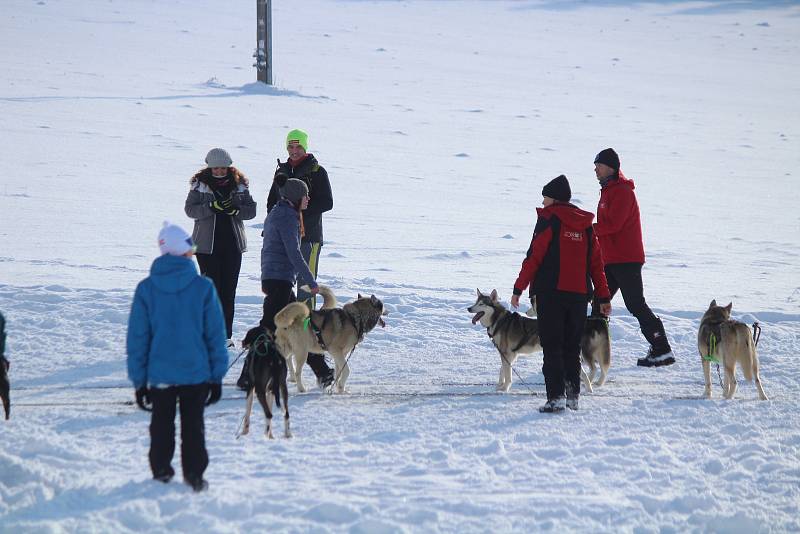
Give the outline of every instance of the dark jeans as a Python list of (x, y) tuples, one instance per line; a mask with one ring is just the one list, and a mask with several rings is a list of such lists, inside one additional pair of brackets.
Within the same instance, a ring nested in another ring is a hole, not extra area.
[[(297, 300), (293, 291), (293, 285), (288, 281), (272, 279), (262, 280), (262, 290), (265, 294), (263, 305), (263, 315), (260, 323), (262, 327), (274, 332), (276, 328), (274, 321), (275, 314), (288, 304)], [(320, 354), (308, 353), (307, 362), (313, 371), (316, 377), (325, 377), (332, 371), (325, 362), (324, 355)]]
[(236, 293), (242, 260), (242, 254), (236, 250), (218, 250), (211, 254), (196, 254), (201, 273), (213, 281), (221, 303), (225, 320), (227, 336), (228, 340), (232, 338), (232, 327), (234, 315)]
[(638, 320), (641, 332), (654, 349), (669, 350), (669, 345), (662, 322), (652, 311), (646, 303), (643, 293), (642, 264), (636, 263), (621, 263), (605, 265), (605, 272), (612, 299), (618, 290), (621, 291), (625, 307)]
[(543, 350), (543, 364), (542, 371), (544, 375), (548, 401), (563, 396), (567, 386), (577, 395), (580, 391), (580, 342), (586, 318), (587, 302), (585, 298), (578, 296), (566, 296), (556, 292), (537, 294), (537, 312), (540, 340)]
[(181, 439), (181, 460), (184, 479), (200, 479), (208, 466), (208, 457), (205, 445), (204, 428), (204, 412), (205, 402), (208, 396), (208, 384), (198, 384), (196, 385), (173, 386), (161, 389), (151, 387), (150, 394), (153, 408), (151, 416), (150, 431), (151, 443), (149, 453), (150, 466), (154, 477), (169, 473), (174, 473), (171, 464), (175, 448), (175, 427), (176, 401), (180, 407)]

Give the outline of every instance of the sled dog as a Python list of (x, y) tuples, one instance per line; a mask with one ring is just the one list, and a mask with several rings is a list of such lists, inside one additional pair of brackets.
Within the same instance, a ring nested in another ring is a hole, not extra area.
[(761, 383), (758, 358), (752, 332), (746, 324), (730, 319), (732, 303), (724, 307), (718, 306), (716, 300), (712, 300), (707, 310), (702, 317), (698, 333), (698, 349), (701, 356), (705, 382), (704, 396), (711, 399), (711, 374), (710, 367), (711, 361), (716, 361), (724, 367), (722, 390), (725, 399), (731, 399), (736, 391), (737, 383), (735, 376), (735, 367), (738, 362), (746, 380), (750, 381), (754, 379), (759, 399), (768, 400)]
[[(501, 357), (501, 366), (498, 383), (496, 387), (497, 391), (508, 392), (512, 383), (512, 367), (518, 356), (541, 351), (538, 320), (511, 312), (498, 302), (498, 294), (494, 289), (490, 295), (484, 295), (478, 288), (476, 302), (468, 308), (469, 312), (475, 314), (472, 320), (473, 325), (479, 323), (484, 327)], [(611, 361), (611, 345), (607, 324), (602, 316), (592, 316), (587, 319), (581, 339), (581, 353), (583, 361), (591, 368), (589, 376), (581, 366), (581, 377), (588, 392), (593, 392), (592, 382), (599, 367), (600, 375), (597, 385), (602, 386), (605, 382)]]
[(242, 347), (248, 349), (247, 361), (250, 387), (247, 392), (245, 414), (240, 435), (245, 435), (249, 433), (251, 412), (253, 403), (253, 397), (257, 396), (266, 417), (266, 424), (265, 435), (270, 439), (274, 438), (272, 431), (272, 408), (273, 399), (279, 408), (283, 402), (284, 422), (284, 434), (287, 439), (291, 437), (288, 403), (287, 370), (286, 358), (278, 351), (271, 333), (259, 326), (249, 330), (242, 342)]
[(323, 304), (320, 310), (309, 311), (308, 307), (302, 302), (294, 302), (289, 304), (275, 315), (277, 346), (287, 358), (294, 356), (293, 372), (298, 391), (302, 392), (306, 390), (302, 382), (302, 369), (309, 352), (316, 353), (328, 352), (333, 358), (335, 363), (335, 381), (332, 387), (339, 393), (345, 392), (345, 384), (349, 374), (349, 368), (346, 364), (346, 359), (363, 337), (377, 326), (386, 327), (382, 317), (387, 314), (381, 301), (373, 295), (369, 297), (363, 297), (359, 294), (357, 299), (338, 308), (335, 295), (327, 286), (319, 285), (319, 292), (323, 297)]

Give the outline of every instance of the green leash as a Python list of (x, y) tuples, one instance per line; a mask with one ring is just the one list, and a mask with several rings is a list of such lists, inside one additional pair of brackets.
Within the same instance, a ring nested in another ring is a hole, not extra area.
[(709, 336), (708, 346), (709, 348), (709, 352), (707, 355), (703, 355), (702, 358), (705, 361), (713, 362), (719, 365), (720, 361), (716, 353), (716, 349), (717, 341), (715, 334), (712, 332)]
[(308, 330), (311, 319), (309, 315), (308, 318), (307, 316), (303, 321), (303, 330), (306, 331)]

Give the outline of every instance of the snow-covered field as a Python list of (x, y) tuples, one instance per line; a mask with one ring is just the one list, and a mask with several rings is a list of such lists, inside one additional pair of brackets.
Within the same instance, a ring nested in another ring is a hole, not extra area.
[[(254, 84), (255, 2), (107, 0), (5, 0), (0, 21), (0, 138), (4, 153), (0, 185), (0, 309), (7, 319), (13, 407), (11, 421), (0, 421), (0, 532), (264, 531), (341, 532), (605, 531), (610, 532), (797, 532), (800, 528), (800, 417), (798, 411), (800, 332), (800, 190), (800, 8), (796, 2), (457, 1), (274, 1), (275, 88)], [(306, 128), (313, 151), (331, 175), (336, 208), (326, 218), (320, 278), (346, 302), (358, 293), (375, 293), (390, 309), (387, 329), (372, 333), (353, 355), (348, 395), (326, 396), (316, 390), (289, 398), (295, 438), (266, 441), (260, 415), (250, 436), (235, 440), (245, 402), (232, 386), (241, 361), (228, 373), (223, 401), (206, 411), (210, 491), (196, 496), (184, 484), (151, 482), (147, 463), (148, 415), (135, 409), (125, 374), (124, 339), (132, 291), (157, 253), (155, 237), (164, 218), (192, 227), (182, 210), (189, 180), (210, 147), (223, 145), (249, 179), (260, 215), (246, 226), (251, 245), (242, 269), (234, 330), (239, 337), (260, 318), (259, 237), (272, 171), (289, 128)], [(598, 194), (592, 167), (594, 154), (609, 145), (619, 150), (624, 173), (636, 181), (646, 240), (645, 295), (665, 324), (679, 361), (672, 367), (647, 370), (634, 365), (647, 346), (618, 296), (611, 324), (614, 358), (608, 385), (582, 397), (581, 411), (556, 417), (537, 413), (544, 392), (540, 354), (519, 361), (511, 395), (493, 393), (500, 359), (467, 311), (478, 286), (507, 298), (529, 241), (543, 183), (560, 173), (569, 175), (577, 203), (594, 212)], [(700, 316), (712, 298), (733, 304), (736, 318), (763, 325), (759, 353), (768, 402), (756, 402), (754, 385), (743, 382), (733, 401), (701, 400), (702, 374), (695, 339)]]

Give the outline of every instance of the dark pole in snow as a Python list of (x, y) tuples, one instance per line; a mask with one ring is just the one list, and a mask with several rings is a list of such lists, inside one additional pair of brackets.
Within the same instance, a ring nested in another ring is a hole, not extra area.
[(253, 55), (256, 59), (254, 65), (257, 70), (257, 80), (272, 86), (273, 80), (272, 57), (272, 31), (271, 0), (257, 0), (257, 46)]

